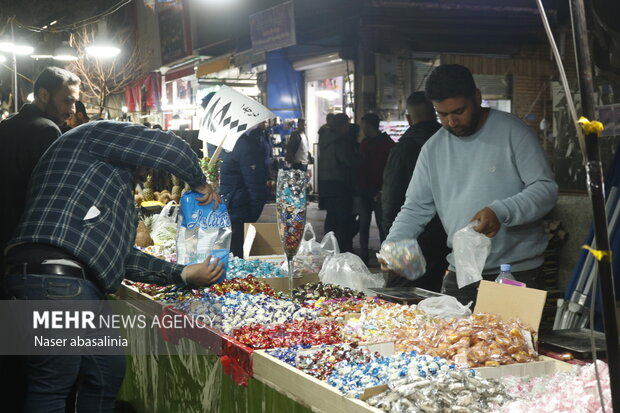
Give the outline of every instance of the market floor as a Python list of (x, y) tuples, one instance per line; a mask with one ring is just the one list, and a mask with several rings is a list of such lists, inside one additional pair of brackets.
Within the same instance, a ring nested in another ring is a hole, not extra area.
[[(318, 209), (318, 202), (309, 202), (307, 210), (307, 221), (311, 223), (316, 235), (318, 242), (323, 239), (324, 233), (323, 229), (326, 211)], [(369, 242), (369, 269), (374, 272), (379, 269), (375, 254), (380, 249), (380, 243), (379, 232), (373, 215), (370, 231)], [(268, 203), (265, 206), (258, 222), (276, 222), (276, 218), (275, 203)], [(359, 251), (359, 235), (356, 235), (353, 240), (354, 253)]]

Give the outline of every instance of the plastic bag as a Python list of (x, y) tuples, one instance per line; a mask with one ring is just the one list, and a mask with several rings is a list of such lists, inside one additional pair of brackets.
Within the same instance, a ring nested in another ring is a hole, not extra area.
[(320, 280), (324, 283), (328, 283), (335, 284), (363, 292), (368, 295), (377, 295), (368, 288), (380, 288), (384, 286), (385, 282), (382, 274), (375, 274), (371, 273), (361, 259), (361, 258), (351, 253), (342, 253), (327, 257), (319, 274)]
[(427, 298), (419, 302), (417, 307), (426, 313), (434, 316), (438, 318), (448, 319), (451, 318), (461, 318), (466, 317), (472, 314), (470, 307), (472, 303), (471, 301), (468, 305), (461, 304), (455, 297), (446, 295), (444, 296)]
[(151, 236), (155, 244), (163, 244), (164, 242), (176, 239), (177, 229), (177, 223), (179, 211), (179, 206), (175, 201), (171, 201), (165, 205), (161, 212), (157, 215), (153, 216), (153, 222), (151, 228)]
[(491, 239), (481, 233), (475, 231), (473, 227), (478, 225), (478, 222), (473, 222), (455, 233), (453, 240), (453, 253), (455, 261), (457, 283), (459, 288), (463, 288), (465, 286), (482, 280), (482, 272), (491, 248)]
[(197, 198), (202, 198), (202, 194), (191, 191), (182, 195), (180, 210), (181, 219), (179, 223), (177, 234), (177, 263), (185, 265), (203, 262), (209, 254), (213, 259), (217, 258), (224, 263), (224, 273), (217, 283), (225, 280), (230, 250), (231, 234), (231, 227), (230, 218), (224, 203), (220, 202), (217, 208), (213, 211), (213, 203), (206, 205), (199, 205)]
[(418, 243), (415, 239), (408, 239), (395, 242), (384, 242), (380, 250), (376, 257), (384, 261), (389, 269), (397, 273), (408, 280), (415, 280), (423, 276), (426, 271), (426, 262)]
[[(298, 251), (294, 259), (294, 267), (296, 271), (317, 273), (320, 272), (326, 258), (340, 252), (337, 240), (333, 232), (328, 232), (320, 243), (316, 241), (316, 237), (311, 223), (306, 223), (303, 237)], [(307, 235), (311, 235), (311, 239), (307, 239)]]

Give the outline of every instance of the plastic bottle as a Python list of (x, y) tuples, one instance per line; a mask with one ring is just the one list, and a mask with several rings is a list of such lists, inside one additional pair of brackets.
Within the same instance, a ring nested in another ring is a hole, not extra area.
[(517, 281), (514, 277), (511, 272), (511, 265), (509, 264), (501, 264), (500, 267), (500, 272), (498, 276), (494, 281), (499, 283), (501, 279), (506, 279), (514, 281)]

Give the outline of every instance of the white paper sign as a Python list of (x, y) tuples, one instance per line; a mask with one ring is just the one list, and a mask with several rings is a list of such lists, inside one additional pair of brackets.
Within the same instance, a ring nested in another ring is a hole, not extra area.
[(265, 107), (256, 101), (237, 91), (227, 86), (223, 86), (220, 90), (214, 94), (205, 110), (204, 114), (201, 120), (199, 134), (198, 138), (204, 143), (205, 148), (207, 143), (219, 146), (224, 138), (223, 149), (231, 151), (239, 137), (249, 129), (262, 122), (275, 117), (275, 115)]

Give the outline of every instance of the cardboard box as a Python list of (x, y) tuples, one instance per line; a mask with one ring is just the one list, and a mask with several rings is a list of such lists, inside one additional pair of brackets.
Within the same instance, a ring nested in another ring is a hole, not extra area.
[(474, 313), (487, 313), (496, 314), (505, 321), (517, 319), (537, 333), (538, 331), (547, 294), (546, 291), (503, 284), (483, 280), (480, 283)]
[(273, 263), (278, 265), (286, 260), (280, 238), (276, 223), (246, 223), (244, 227), (243, 259), (257, 259)]
[[(267, 278), (257, 277), (257, 280), (264, 282), (277, 292), (289, 292), (289, 281), (288, 277), (273, 277)], [(320, 281), (318, 273), (304, 273), (299, 276), (294, 277), (293, 282), (293, 287), (296, 288), (309, 283), (317, 283)]]

